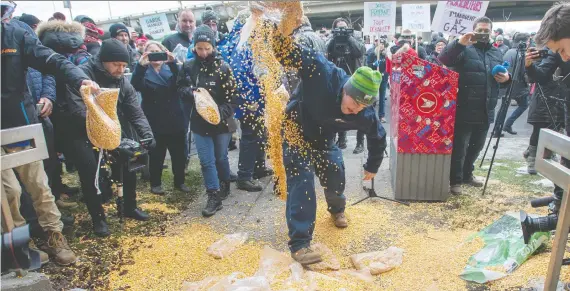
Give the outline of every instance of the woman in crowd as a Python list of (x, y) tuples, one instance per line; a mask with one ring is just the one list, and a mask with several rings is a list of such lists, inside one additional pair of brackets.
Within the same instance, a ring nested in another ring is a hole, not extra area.
[(219, 107), (221, 122), (217, 125), (210, 124), (199, 115), (194, 107), (191, 114), (191, 127), (200, 161), (208, 199), (207, 204), (201, 213), (207, 217), (213, 215), (222, 208), (222, 202), (230, 193), (230, 172), (228, 156), (228, 146), (236, 126), (233, 118), (237, 94), (236, 85), (229, 65), (219, 58), (215, 49), (216, 35), (212, 29), (204, 24), (196, 29), (193, 39), (194, 45), (193, 52), (196, 57), (184, 63), (182, 71), (179, 75), (177, 84), (182, 98), (187, 98), (194, 104), (195, 88), (205, 88)]
[(426, 59), (428, 61), (438, 65), (441, 66), (446, 67), (439, 61), (438, 57), (439, 55), (443, 50), (447, 44), (447, 42), (444, 38), (440, 38), (436, 40), (435, 39), (434, 47), (434, 51), (431, 52)]
[[(182, 101), (177, 93), (176, 80), (179, 72), (174, 55), (168, 51), (162, 44), (154, 41), (148, 41), (145, 46), (139, 62), (136, 66), (131, 81), (132, 86), (142, 95), (142, 108), (152, 129), (156, 142), (156, 146), (150, 153), (150, 172), (151, 192), (160, 195), (165, 193), (161, 182), (163, 166), (167, 148), (171, 156), (172, 170), (174, 177), (174, 187), (186, 193), (191, 191), (184, 183), (184, 170), (185, 160), (184, 149), (187, 126), (182, 109)], [(149, 61), (149, 54), (155, 54), (162, 53), (167, 55), (168, 61)]]

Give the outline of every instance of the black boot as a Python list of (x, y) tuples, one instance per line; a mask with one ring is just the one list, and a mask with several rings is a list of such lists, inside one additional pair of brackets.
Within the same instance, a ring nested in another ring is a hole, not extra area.
[(504, 131), (512, 135), (517, 135), (517, 132), (512, 129), (512, 127), (508, 126), (510, 127), (505, 126)]
[(94, 234), (100, 237), (106, 237), (110, 235), (111, 234), (108, 227), (106, 220), (105, 214), (101, 214), (97, 216), (92, 218)]
[(230, 181), (220, 181), (220, 199), (223, 200), (227, 199), (230, 194)]
[(362, 142), (358, 142), (353, 152), (353, 154), (359, 154), (363, 152), (364, 152), (363, 142), (362, 144)]
[(149, 215), (143, 211), (138, 208), (134, 208), (136, 209), (129, 210), (125, 210), (124, 215), (124, 217), (131, 218), (140, 221), (145, 221), (149, 220)]
[(253, 179), (260, 179), (265, 177), (270, 176), (274, 174), (274, 172), (272, 169), (265, 167), (262, 168), (254, 170), (253, 177)]
[(205, 207), (202, 211), (202, 215), (205, 217), (209, 217), (215, 214), (215, 213), (223, 208), (222, 201), (220, 197), (219, 191), (207, 191), (208, 198), (207, 203)]
[(241, 180), (237, 182), (237, 188), (248, 192), (257, 192), (262, 191), (263, 188), (259, 184), (252, 180)]
[(346, 132), (342, 133), (339, 133), (338, 135), (337, 146), (341, 149), (346, 149), (347, 147), (347, 145)]

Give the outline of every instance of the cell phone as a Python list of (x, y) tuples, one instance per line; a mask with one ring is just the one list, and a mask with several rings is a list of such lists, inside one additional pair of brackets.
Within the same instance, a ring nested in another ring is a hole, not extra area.
[(539, 57), (541, 58), (545, 58), (548, 54), (548, 49), (543, 49), (538, 51), (539, 53)]
[(36, 109), (38, 113), (38, 115), (41, 113), (45, 105), (44, 103), (37, 103), (36, 105)]
[(168, 56), (166, 52), (156, 52), (154, 53), (149, 53), (148, 56), (148, 60), (151, 61), (164, 61), (168, 60)]
[(489, 34), (485, 33), (475, 33), (475, 35), (473, 37), (473, 41), (480, 42), (488, 42), (489, 40)]

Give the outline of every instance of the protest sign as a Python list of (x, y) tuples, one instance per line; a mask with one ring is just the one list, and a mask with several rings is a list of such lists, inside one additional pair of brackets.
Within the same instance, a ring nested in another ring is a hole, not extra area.
[(364, 29), (363, 34), (370, 35), (395, 35), (396, 19), (396, 1), (389, 1), (385, 2), (364, 2)]
[(412, 31), (425, 32), (430, 30), (430, 3), (424, 4), (402, 4), (402, 29), (408, 29)]
[(162, 37), (166, 34), (170, 34), (170, 29), (168, 21), (166, 14), (162, 13), (163, 14), (158, 14), (150, 16), (143, 17), (139, 19), (140, 23), (142, 29), (145, 34), (150, 34), (154, 39), (158, 39)]
[(431, 28), (433, 31), (440, 32), (455, 36), (461, 35), (472, 31), (474, 21), (478, 18), (485, 15), (489, 2), (490, 1), (438, 1), (438, 3)]

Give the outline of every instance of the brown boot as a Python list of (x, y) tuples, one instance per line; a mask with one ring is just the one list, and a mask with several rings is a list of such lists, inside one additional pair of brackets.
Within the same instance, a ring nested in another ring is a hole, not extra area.
[(48, 231), (48, 239), (47, 243), (44, 248), (44, 249), (50, 256), (54, 257), (57, 264), (65, 266), (73, 263), (76, 261), (76, 257), (74, 253), (69, 246), (65, 238), (61, 232)]
[(308, 265), (318, 263), (322, 261), (322, 258), (320, 253), (314, 250), (309, 247), (305, 247), (297, 251), (298, 252), (291, 253), (292, 258), (298, 262), (302, 265)]
[(39, 253), (41, 265), (43, 265), (49, 262), (49, 255), (45, 252), (38, 249), (33, 240), (30, 240), (29, 245), (29, 249), (33, 251), (35, 251)]
[(331, 215), (333, 220), (336, 227), (339, 228), (346, 228), (348, 225), (347, 219), (343, 211), (342, 213), (332, 214)]

